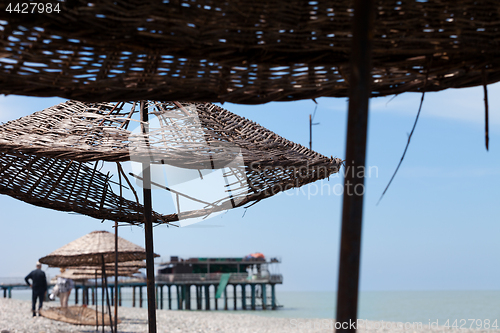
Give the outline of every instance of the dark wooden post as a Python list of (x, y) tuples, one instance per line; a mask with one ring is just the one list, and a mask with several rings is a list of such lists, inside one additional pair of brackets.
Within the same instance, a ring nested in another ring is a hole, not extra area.
[(208, 285), (205, 285), (205, 310), (210, 310), (210, 293), (209, 289), (210, 285), (206, 284)]
[(171, 296), (171, 285), (167, 285), (168, 289), (168, 307), (170, 311), (172, 308), (171, 299), (172, 301)]
[(197, 306), (197, 310), (201, 310), (202, 308), (201, 291), (201, 286), (197, 285), (196, 286), (196, 292)]
[(344, 184), (341, 239), (336, 320), (340, 323), (341, 328), (336, 332), (356, 332), (355, 328), (351, 328), (349, 324), (357, 320), (357, 308), (359, 281), (359, 271), (362, 221), (365, 165), (369, 99), (371, 92), (371, 46), (373, 18), (373, 0), (354, 0), (353, 36), (352, 40), (349, 91), (349, 108), (346, 147), (346, 168)]
[(275, 284), (271, 284), (271, 298), (272, 306), (272, 310), (276, 310), (276, 306), (275, 289)]
[(178, 285), (176, 285), (177, 301), (177, 308), (178, 310), (182, 310), (182, 296), (180, 290), (180, 286)]
[(160, 308), (163, 309), (164, 307), (164, 292), (163, 294), (164, 285), (161, 285), (160, 290)]
[(216, 292), (218, 287), (218, 285), (212, 285), (214, 286), (214, 306), (215, 310), (218, 310), (218, 298), (215, 297), (216, 296)]
[(224, 310), (228, 311), (228, 304), (227, 285), (226, 285), (224, 289)]
[(101, 272), (101, 309), (102, 327), (102, 333), (104, 333), (104, 301), (105, 297), (104, 282), (104, 274), (105, 273)]
[(264, 311), (267, 307), (267, 286), (265, 283), (261, 285), (262, 291), (262, 307)]
[[(110, 304), (110, 300), (108, 291), (108, 287), (107, 280), (105, 263), (103, 254), (102, 256), (101, 254), (102, 268), (102, 275), (103, 287), (105, 288), (106, 294), (106, 300), (108, 311), (110, 323), (110, 327), (111, 333), (115, 333), (114, 330), (113, 320), (111, 312)], [(103, 318), (103, 331), (104, 329), (104, 316)], [(104, 305), (103, 307), (103, 313), (104, 311)]]
[(78, 294), (79, 294), (79, 290), (80, 288), (76, 286), (75, 287), (75, 304), (78, 304), (79, 299)]
[[(115, 325), (114, 327), (115, 333), (117, 333), (118, 317), (118, 304), (121, 306), (121, 293), (118, 284), (118, 223), (119, 222), (115, 221), (115, 233), (114, 238), (115, 244), (115, 262), (114, 269), (115, 281), (114, 285), (115, 293), (115, 297), (113, 302), (115, 307), (114, 308)], [(120, 181), (119, 186), (120, 184), (120, 206), (121, 204), (122, 192), (121, 181), (121, 177), (119, 177)], [(120, 305), (118, 302), (118, 299), (120, 293)]]
[[(97, 268), (95, 271), (95, 288), (92, 295), (93, 301), (93, 303), (95, 299), (95, 307), (96, 315), (95, 313), (96, 319), (96, 333), (98, 330), (98, 303), (97, 296), (98, 298), (97, 281), (98, 281)], [(95, 294), (95, 298), (94, 300), (94, 296)]]
[(135, 307), (136, 305), (136, 286), (132, 286), (132, 307)]
[(187, 310), (191, 310), (191, 292), (190, 294), (191, 289), (191, 285), (190, 284), (186, 284), (188, 285), (185, 285), (185, 303), (186, 301), (185, 308)]
[(254, 310), (256, 309), (256, 301), (255, 288), (255, 284), (253, 283), (249, 286), (251, 286), (251, 309)]
[(234, 310), (237, 310), (237, 284), (233, 284), (234, 302), (233, 300), (234, 307)]
[[(153, 234), (152, 217), (152, 207), (151, 184), (150, 161), (142, 162), (143, 179), (143, 189), (144, 211), (144, 224), (145, 238), (146, 258), (147, 280), (148, 321), (148, 333), (157, 333), (156, 324), (155, 284), (154, 269)], [(146, 144), (149, 145), (149, 139), (147, 135), (148, 131), (149, 123), (148, 109), (146, 105), (146, 101), (141, 101), (140, 106), (141, 125), (142, 133), (144, 134)]]
[(158, 309), (159, 304), (158, 300), (159, 294), (158, 285), (156, 285), (155, 288), (155, 309)]
[(143, 306), (143, 297), (142, 286), (139, 286), (139, 307), (142, 308)]
[(245, 310), (246, 310), (246, 285), (245, 283), (241, 285), (242, 287), (242, 309)]

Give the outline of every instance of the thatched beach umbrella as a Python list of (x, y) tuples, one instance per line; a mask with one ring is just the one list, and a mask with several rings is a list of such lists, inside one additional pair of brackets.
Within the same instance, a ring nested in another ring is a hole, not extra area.
[[(36, 16), (12, 15), (1, 7), (0, 14), (1, 29), (0, 53), (5, 59), (1, 62), (0, 93), (36, 96), (58, 96), (82, 100), (107, 101), (142, 99), (231, 102), (249, 104), (314, 98), (322, 96), (350, 97), (346, 157), (348, 168), (365, 168), (368, 98), (412, 91), (420, 92), (477, 86), (485, 86), (500, 80), (499, 27), (500, 13), (498, 1), (445, 0), (441, 1), (402, 0), (398, 1), (349, 0), (298, 2), (282, 1), (244, 2), (211, 1), (210, 6), (197, 2), (141, 3), (127, 3), (127, 8), (111, 0), (97, 2), (86, 1), (61, 3), (58, 9), (65, 13), (63, 17), (46, 12)], [(363, 195), (344, 195), (341, 255), (337, 321), (356, 320)], [(345, 187), (364, 185), (364, 175), (349, 173), (345, 179)], [(488, 106), (485, 102), (485, 141), (488, 148)]]
[[(42, 263), (54, 267), (94, 266), (100, 267), (108, 263), (115, 263), (114, 235), (106, 231), (94, 231), (73, 241), (56, 250), (48, 255), (38, 259)], [(145, 249), (120, 237), (118, 239), (118, 262), (135, 261), (140, 261), (146, 258)], [(154, 254), (155, 258), (160, 255)]]
[[(346, 161), (351, 168), (365, 167), (368, 97), (396, 94), (409, 91), (421, 92), (484, 85), (500, 80), (499, 31), (499, 1), (444, 0), (439, 2), (414, 0), (390, 1), (351, 0), (299, 2), (281, 1), (270, 2), (214, 1), (208, 6), (196, 2), (142, 3), (128, 3), (126, 8), (112, 0), (97, 2), (84, 1), (60, 3), (57, 9), (66, 14), (62, 16), (47, 11), (36, 15), (12, 15), (0, 5), (0, 56), (5, 57), (1, 63), (0, 93), (36, 96), (59, 96), (84, 100), (114, 101), (146, 98), (164, 100), (179, 98), (192, 101), (227, 101), (250, 104), (330, 96), (350, 98)], [(358, 275), (363, 195), (344, 195), (338, 312), (346, 310), (347, 315), (338, 314), (337, 320), (356, 320)], [(363, 185), (364, 177), (355, 173), (345, 179), (346, 186)], [(488, 108), (485, 104), (485, 138), (488, 147)]]
[[(68, 269), (62, 273), (55, 276), (60, 277), (67, 278), (75, 280), (82, 280), (95, 279), (95, 275), (97, 272), (97, 277), (100, 278), (102, 277), (102, 268), (98, 269), (95, 267), (88, 266), (86, 267), (76, 268), (72, 268)], [(137, 269), (131, 268), (124, 269), (118, 269), (118, 276), (132, 276), (135, 274), (141, 272)], [(106, 269), (106, 276), (114, 275), (114, 268), (109, 268), (111, 269)]]
[[(141, 223), (145, 220), (147, 253), (152, 253), (152, 223), (170, 223), (196, 217), (206, 217), (213, 213), (254, 203), (286, 190), (326, 178), (339, 171), (342, 162), (339, 158), (327, 157), (285, 139), (257, 124), (210, 103), (194, 103), (152, 101), (109, 103), (87, 103), (69, 101), (0, 126), (0, 161), (4, 160), (0, 176), (0, 192), (42, 206), (65, 211), (74, 211), (94, 217), (132, 223)], [(203, 170), (224, 170), (224, 195), (212, 201), (205, 201), (157, 183), (148, 176), (151, 166), (165, 165), (186, 170), (193, 170), (203, 180)], [(141, 209), (136, 192), (121, 166), (117, 163), (119, 194), (113, 192), (111, 179), (97, 170), (97, 162), (93, 167), (87, 163), (99, 160), (117, 162), (134, 160), (142, 164), (141, 170), (133, 176), (142, 182), (144, 189), (144, 214), (137, 211)], [(163, 188), (175, 194), (177, 201), (177, 213), (163, 215), (152, 211), (150, 191), (152, 185)], [(154, 322), (154, 277), (152, 257), (146, 258), (148, 277), (148, 307)], [(135, 196), (136, 202), (125, 199), (123, 195), (122, 176)], [(180, 204), (180, 198), (203, 204), (197, 209), (183, 209)], [(129, 123), (137, 121), (141, 124), (139, 133), (128, 130)], [(156, 126), (148, 119), (149, 113), (155, 116)]]
[[(118, 245), (115, 249), (115, 240), (116, 236), (106, 231), (94, 231), (69, 243), (48, 255), (39, 259), (40, 262), (53, 267), (58, 267), (93, 266), (95, 278), (97, 283), (98, 272), (101, 271), (103, 296), (102, 299), (102, 312), (104, 317), (104, 291), (106, 291), (106, 295), (111, 326), (113, 321), (111, 317), (111, 312), (107, 290), (106, 263), (110, 263), (132, 261), (140, 261), (146, 258), (145, 249), (118, 236)], [(115, 324), (116, 322), (117, 307), (115, 305)], [(96, 326), (97, 324), (97, 305), (96, 307)], [(154, 256), (158, 257), (160, 256), (154, 253)], [(89, 269), (86, 273), (90, 273)]]

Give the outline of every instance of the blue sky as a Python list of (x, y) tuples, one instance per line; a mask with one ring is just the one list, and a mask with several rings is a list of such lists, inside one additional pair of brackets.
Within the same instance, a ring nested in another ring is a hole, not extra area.
[[(482, 88), (455, 89), (426, 95), (420, 120), (404, 162), (390, 189), (380, 204), (376, 205), (401, 156), (417, 111), (421, 95), (412, 93), (392, 97), (371, 99), (368, 144), (368, 165), (373, 172), (367, 180), (362, 246), (361, 290), (459, 290), (500, 289), (499, 195), (500, 183), (500, 84), (488, 86), (490, 101), (490, 152), (484, 149), (484, 105)], [(304, 187), (302, 191), (292, 190), (256, 204), (244, 213), (243, 209), (232, 210), (201, 223), (185, 228), (156, 227), (154, 231), (155, 251), (167, 260), (169, 256), (242, 256), (256, 251), (283, 258), (279, 270), (284, 276), (283, 290), (336, 290), (340, 237), (341, 197), (330, 190), (342, 185), (342, 178), (338, 176)], [(113, 222), (31, 206), (6, 196), (0, 196), (1, 217), (0, 246), (0, 277), (22, 277), (32, 269), (38, 258), (93, 230), (112, 230)], [(278, 102), (255, 106), (224, 104), (224, 108), (254, 121), (288, 139), (307, 146), (309, 140), (308, 117), (315, 109), (314, 101)], [(347, 99), (319, 98), (313, 136), (313, 149), (328, 156), (344, 157)], [(0, 96), (0, 123), (14, 119), (64, 101), (57, 98), (32, 98), (16, 96)], [(120, 236), (144, 246), (143, 229), (128, 225), (119, 229)], [(158, 212), (169, 213), (169, 205), (157, 198), (154, 203)]]

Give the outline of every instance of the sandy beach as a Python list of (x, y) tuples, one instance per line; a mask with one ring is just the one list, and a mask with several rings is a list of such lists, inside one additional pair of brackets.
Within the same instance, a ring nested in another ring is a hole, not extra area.
[[(327, 319), (273, 318), (259, 316), (252, 314), (236, 314), (227, 312), (176, 311), (162, 310), (157, 310), (157, 328), (159, 333), (167, 332), (178, 333), (202, 333), (209, 332), (232, 333), (281, 333), (298, 332), (302, 333), (325, 332), (333, 332), (333, 322)], [(83, 333), (95, 332), (95, 326), (78, 326), (51, 320), (41, 317), (31, 317), (31, 302), (21, 300), (0, 298), (0, 333), (64, 333), (68, 332)], [(358, 327), (359, 332), (458, 332), (464, 333), (473, 332), (477, 333), (482, 332), (496, 333), (500, 330), (484, 330), (466, 328), (458, 329), (451, 329), (444, 327), (429, 327), (428, 323), (424, 323), (420, 326), (400, 323), (378, 321), (362, 321)], [(147, 332), (147, 310), (143, 308), (124, 308), (119, 309), (119, 317), (122, 321), (118, 326), (118, 331), (125, 333), (138, 333)]]

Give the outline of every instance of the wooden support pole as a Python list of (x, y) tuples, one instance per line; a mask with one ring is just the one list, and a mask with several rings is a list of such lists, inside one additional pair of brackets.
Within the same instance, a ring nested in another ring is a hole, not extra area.
[[(115, 328), (115, 333), (117, 332), (118, 318), (118, 296), (119, 292), (118, 279), (118, 223), (119, 222), (115, 221), (115, 233), (114, 238), (115, 244), (115, 262), (114, 269), (115, 281), (114, 285), (115, 291), (115, 297), (113, 302), (115, 307), (114, 308), (115, 325), (114, 330)], [(121, 176), (120, 179), (120, 198), (123, 198), (122, 197)], [(120, 306), (121, 304), (121, 293), (120, 295)], [(121, 199), (120, 200), (120, 205), (121, 203)]]
[(78, 304), (79, 300), (78, 294), (79, 296), (79, 290), (80, 288), (76, 286), (74, 287), (75, 291), (75, 305)]
[(245, 310), (246, 310), (246, 288), (247, 284), (243, 283), (245, 284), (240, 285), (242, 286), (242, 309)]
[(105, 294), (104, 285), (104, 272), (102, 272), (101, 275), (101, 309), (102, 327), (102, 333), (104, 333), (104, 304)]
[(142, 308), (143, 306), (143, 297), (142, 286), (139, 286), (139, 307)]
[[(142, 162), (143, 180), (143, 186), (144, 224), (145, 237), (146, 259), (147, 281), (148, 320), (148, 333), (156, 333), (156, 315), (155, 292), (154, 261), (152, 213), (151, 177), (150, 166), (150, 161)], [(145, 101), (140, 101), (140, 108), (141, 128), (144, 135), (146, 144), (149, 145), (148, 133), (149, 122), (148, 109)]]
[(164, 295), (163, 291), (164, 289), (164, 285), (161, 285), (160, 290), (160, 309), (163, 309), (164, 307)]
[(210, 310), (210, 293), (209, 289), (210, 285), (206, 284), (208, 285), (203, 286), (205, 287), (205, 310)]
[(110, 286), (110, 293), (111, 297), (110, 298), (111, 306), (114, 306), (114, 286)]
[(218, 286), (216, 285), (214, 285), (214, 302), (215, 310), (218, 310), (218, 300), (215, 296), (217, 289)]
[[(95, 299), (95, 301), (96, 319), (96, 333), (98, 330), (98, 309), (97, 292), (97, 279), (98, 281), (97, 268), (95, 271), (95, 288), (93, 292), (93, 303)], [(95, 294), (95, 298), (94, 297)]]
[(371, 93), (371, 47), (373, 19), (373, 0), (354, 0), (353, 35), (350, 60), (349, 99), (346, 150), (346, 156), (342, 218), (341, 242), (339, 270), (337, 308), (336, 319), (341, 325), (337, 332), (353, 332), (357, 331), (348, 323), (356, 322), (357, 311), (362, 220), (364, 185), (364, 179), (369, 100)]
[[(122, 292), (121, 288), (122, 290), (121, 286), (118, 285), (118, 306), (122, 306)], [(116, 314), (117, 316), (117, 311)]]
[(136, 305), (136, 286), (133, 286), (132, 289), (132, 307), (135, 307)]
[(266, 310), (267, 306), (267, 286), (265, 283), (261, 285), (262, 291), (262, 306), (263, 310)]
[(256, 301), (255, 288), (255, 284), (252, 283), (250, 286), (251, 286), (251, 309), (254, 310), (256, 309)]
[(234, 300), (233, 299), (234, 310), (237, 310), (237, 284), (233, 284), (233, 288)]
[(190, 293), (191, 289), (191, 285), (185, 285), (185, 309), (187, 310), (191, 310), (191, 295)]
[(228, 301), (227, 288), (227, 284), (224, 289), (224, 310), (227, 311), (228, 309)]
[(180, 290), (180, 286), (178, 285), (176, 285), (177, 299), (177, 308), (178, 310), (182, 310), (182, 296)]
[(171, 293), (171, 285), (166, 286), (168, 287), (168, 309), (170, 310), (172, 309), (172, 305), (171, 300), (172, 302)]
[(276, 310), (277, 307), (276, 306), (275, 289), (275, 284), (271, 284), (271, 298), (272, 306), (272, 310)]
[(159, 294), (158, 285), (156, 285), (155, 288), (155, 309), (158, 309), (159, 304), (158, 300)]
[(196, 286), (196, 296), (197, 306), (197, 310), (201, 310), (202, 308), (201, 291), (201, 286), (197, 285)]
[[(111, 333), (114, 333), (114, 328), (112, 315), (110, 305), (110, 300), (108, 290), (107, 278), (106, 273), (106, 269), (103, 255), (101, 255), (102, 261), (102, 268), (103, 286), (106, 291), (106, 301), (108, 310), (110, 325)], [(104, 327), (104, 319), (103, 321), (103, 329)]]

